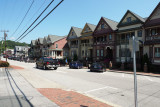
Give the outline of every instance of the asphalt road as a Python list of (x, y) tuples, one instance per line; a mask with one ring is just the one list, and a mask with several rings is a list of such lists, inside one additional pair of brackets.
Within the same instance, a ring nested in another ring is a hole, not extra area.
[[(95, 72), (90, 72), (89, 69), (70, 69), (67, 67), (60, 67), (56, 70), (44, 70), (35, 68), (35, 64), (33, 63), (27, 63), (16, 61), (9, 60), (10, 64), (20, 66), (26, 68), (22, 70), (17, 70), (33, 87), (38, 88), (62, 88), (68, 90), (73, 90), (89, 96), (115, 106), (130, 107), (134, 107), (134, 82), (133, 75), (129, 74), (110, 72), (99, 73)], [(159, 107), (160, 103), (160, 78), (147, 76), (137, 75), (138, 89), (138, 106), (141, 107)]]

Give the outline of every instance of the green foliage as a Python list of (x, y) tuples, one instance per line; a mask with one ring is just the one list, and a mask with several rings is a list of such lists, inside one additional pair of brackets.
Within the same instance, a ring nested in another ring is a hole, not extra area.
[[(7, 47), (5, 48), (10, 49), (14, 49), (16, 45), (17, 46), (29, 46), (29, 44), (23, 42), (23, 43), (13, 41), (9, 40), (6, 41), (6, 45)], [(5, 44), (3, 40), (2, 51), (0, 53), (4, 51), (5, 47)], [(0, 48), (1, 46), (2, 40), (1, 42), (0, 40)]]
[(0, 67), (9, 67), (10, 64), (8, 62), (4, 61), (0, 61)]
[(74, 54), (73, 61), (77, 61), (78, 59), (77, 54)]

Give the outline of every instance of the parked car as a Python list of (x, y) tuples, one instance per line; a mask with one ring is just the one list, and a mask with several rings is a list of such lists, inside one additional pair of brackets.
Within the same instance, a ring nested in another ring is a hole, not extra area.
[(36, 60), (36, 68), (41, 68), (45, 69), (54, 68), (55, 71), (60, 65), (57, 59), (54, 59), (50, 57), (42, 57)]
[(77, 68), (78, 69), (83, 68), (83, 63), (82, 63), (79, 61), (74, 61), (69, 64), (69, 68)]
[(10, 56), (7, 58), (11, 60), (12, 58), (12, 56)]
[(90, 71), (92, 71), (105, 72), (106, 70), (106, 68), (104, 64), (99, 62), (95, 62), (97, 63), (93, 63), (90, 68)]

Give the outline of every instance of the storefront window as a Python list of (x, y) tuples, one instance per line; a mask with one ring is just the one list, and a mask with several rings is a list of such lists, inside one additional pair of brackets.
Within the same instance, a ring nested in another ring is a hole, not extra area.
[(101, 50), (101, 55), (103, 58), (103, 50)]
[(156, 47), (158, 48), (155, 48), (155, 57), (160, 58), (160, 47)]

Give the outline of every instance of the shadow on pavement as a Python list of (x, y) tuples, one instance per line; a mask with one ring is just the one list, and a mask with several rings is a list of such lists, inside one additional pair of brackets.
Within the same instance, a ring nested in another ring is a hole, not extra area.
[[(19, 87), (10, 73), (8, 69), (9, 68), (5, 68), (5, 71), (8, 78), (9, 83), (14, 94), (18, 102), (20, 107), (24, 107), (23, 106), (22, 102), (21, 102), (19, 97), (18, 97), (16, 92), (14, 88), (13, 89), (13, 84), (14, 82), (14, 84), (21, 93), (23, 96), (20, 98), (24, 98), (24, 100), (28, 103), (30, 107), (34, 107), (31, 103), (23, 92)], [(12, 80), (13, 82), (13, 83), (11, 82)]]

